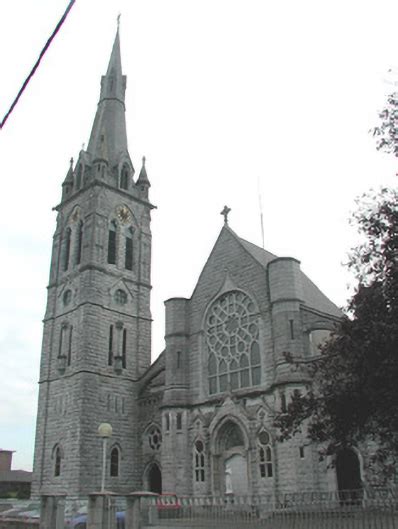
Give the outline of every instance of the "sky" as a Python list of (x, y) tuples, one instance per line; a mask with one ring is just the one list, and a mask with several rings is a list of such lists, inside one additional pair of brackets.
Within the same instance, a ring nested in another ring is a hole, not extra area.
[[(153, 359), (164, 349), (164, 299), (176, 296), (189, 297), (224, 222), (220, 213), (225, 204), (230, 206), (229, 225), (241, 237), (262, 246), (260, 201), (262, 205), (265, 248), (278, 255), (298, 257), (304, 272), (340, 307), (345, 305), (352, 279), (343, 265), (357, 237), (348, 220), (355, 207), (355, 198), (369, 189), (396, 185), (397, 160), (376, 150), (369, 129), (378, 123), (377, 112), (382, 108), (386, 94), (393, 91), (395, 78), (385, 73), (398, 65), (397, 1), (315, 0), (122, 0), (78, 0), (0, 135), (1, 190), (0, 195), (0, 362), (0, 448), (15, 450), (13, 468), (31, 469), (34, 437), (42, 327), (55, 218), (53, 207), (58, 204), (70, 157), (76, 158), (83, 143), (87, 144), (98, 100), (101, 75), (105, 74), (115, 34), (117, 14), (121, 13), (120, 31), (123, 70), (127, 77), (126, 109), (130, 153), (138, 175), (143, 154), (151, 183), (150, 198), (157, 207), (152, 216), (153, 252), (152, 279)], [(21, 0), (0, 3), (0, 113), (2, 118), (67, 5), (67, 0)]]

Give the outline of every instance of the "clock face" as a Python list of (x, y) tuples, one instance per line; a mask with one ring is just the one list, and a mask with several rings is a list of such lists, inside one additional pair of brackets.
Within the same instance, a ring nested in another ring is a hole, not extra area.
[(131, 222), (132, 218), (132, 215), (130, 209), (125, 206), (118, 206), (116, 210), (116, 214), (119, 220), (122, 224), (126, 224)]

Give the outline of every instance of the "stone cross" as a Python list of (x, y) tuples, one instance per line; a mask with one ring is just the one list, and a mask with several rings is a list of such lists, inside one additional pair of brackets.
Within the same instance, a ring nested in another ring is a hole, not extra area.
[(229, 207), (225, 206), (224, 207), (220, 214), (224, 216), (224, 224), (228, 225), (228, 214), (230, 213), (231, 209)]

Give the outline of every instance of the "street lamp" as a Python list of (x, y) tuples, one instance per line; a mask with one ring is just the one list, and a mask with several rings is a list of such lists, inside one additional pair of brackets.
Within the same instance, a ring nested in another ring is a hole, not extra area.
[(105, 493), (105, 487), (106, 465), (106, 449), (107, 439), (111, 437), (113, 432), (112, 427), (109, 423), (101, 423), (98, 429), (98, 435), (102, 438), (103, 442), (103, 451), (102, 472), (101, 489), (101, 493)]

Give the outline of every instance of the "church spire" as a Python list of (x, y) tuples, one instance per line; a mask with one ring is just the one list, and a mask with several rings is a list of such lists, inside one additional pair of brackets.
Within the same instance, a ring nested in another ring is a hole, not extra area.
[(111, 167), (118, 164), (122, 157), (129, 157), (128, 153), (126, 127), (125, 114), (125, 100), (126, 78), (122, 73), (120, 46), (119, 27), (118, 27), (111, 54), (106, 75), (101, 77), (101, 89), (100, 98), (87, 150), (91, 157), (92, 161), (104, 159), (104, 153), (106, 153), (106, 160)]

